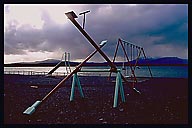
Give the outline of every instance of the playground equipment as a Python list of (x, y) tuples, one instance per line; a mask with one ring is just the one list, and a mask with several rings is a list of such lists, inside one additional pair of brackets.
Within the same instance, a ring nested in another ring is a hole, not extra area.
[(89, 13), (90, 11), (89, 10), (87, 11), (82, 12), (78, 15), (83, 15), (83, 28), (84, 30), (85, 22), (85, 14)]
[(70, 63), (70, 53), (65, 52), (62, 56), (61, 61), (60, 59), (60, 63), (59, 61), (58, 64), (46, 74), (49, 75), (47, 76), (52, 75), (52, 73), (58, 69), (62, 64), (63, 60), (63, 55), (65, 59), (64, 60), (65, 67), (66, 69), (67, 75), (71, 72)]
[(36, 108), (50, 96), (66, 81), (72, 76), (73, 76), (73, 79), (71, 93), (70, 99), (73, 100), (75, 82), (77, 82), (80, 92), (82, 97), (84, 97), (80, 84), (79, 80), (76, 73), (80, 71), (81, 71), (81, 67), (94, 55), (98, 52), (99, 52), (104, 59), (108, 62), (108, 64), (111, 68), (106, 71), (110, 72), (114, 72), (117, 73), (116, 80), (116, 85), (115, 89), (114, 102), (113, 107), (117, 107), (118, 93), (119, 88), (120, 88), (121, 96), (123, 102), (125, 102), (124, 91), (123, 92), (122, 79), (123, 79), (128, 86), (135, 92), (138, 94), (141, 94), (136, 88), (130, 85), (130, 84), (124, 76), (122, 75), (120, 70), (118, 69), (117, 69), (116, 65), (112, 62), (110, 60), (107, 56), (101, 49), (106, 43), (108, 41), (102, 41), (99, 46), (97, 44), (87, 33), (79, 24), (75, 19), (78, 16), (72, 11), (64, 14), (69, 18), (69, 19), (77, 28), (92, 45), (95, 49), (96, 50), (92, 53), (82, 62), (70, 73), (58, 84), (45, 96), (41, 99), (43, 100), (38, 100), (30, 107), (26, 109), (23, 113), (24, 114), (31, 115), (34, 111), (35, 113)]
[[(133, 72), (134, 72), (136, 68), (140, 68), (138, 64), (139, 58), (140, 60), (141, 55), (143, 55), (145, 62), (146, 60), (146, 65), (148, 68), (148, 70), (150, 74), (151, 78), (153, 77), (149, 64), (147, 61), (147, 58), (143, 47), (136, 45), (132, 43), (119, 38), (119, 43), (120, 41), (122, 45), (123, 42), (125, 44), (121, 46), (124, 47), (125, 52), (126, 54), (127, 53), (127, 57), (125, 53), (126, 58), (129, 59), (128, 55), (130, 55), (131, 61), (130, 63), (128, 60), (128, 64), (132, 67), (134, 68), (132, 68)], [(129, 48), (130, 50), (130, 54), (128, 54), (129, 52)], [(127, 50), (126, 48), (127, 46)], [(135, 64), (134, 62), (135, 60)]]
[[(35, 112), (36, 109), (40, 104), (41, 103), (47, 99), (52, 94), (66, 81), (74, 74), (78, 71), (79, 71), (82, 66), (94, 55), (99, 51), (97, 50), (96, 50), (93, 52), (88, 56), (87, 57), (83, 62), (82, 62), (69, 74), (58, 84), (45, 96), (41, 99), (43, 100), (37, 100), (32, 106), (27, 108), (23, 113), (24, 114), (30, 115), (34, 112)], [(106, 43), (106, 41), (102, 41), (100, 44), (100, 48), (102, 48)]]
[[(115, 92), (114, 97), (114, 101), (113, 106), (114, 108), (117, 107), (118, 97), (118, 93), (120, 88), (120, 91), (122, 102), (125, 102), (124, 90), (123, 87), (121, 75), (121, 70), (119, 69), (117, 69), (116, 76)], [(71, 90), (70, 101), (73, 101), (74, 97), (74, 92), (75, 86), (77, 83), (79, 91), (82, 98), (84, 98), (84, 96), (81, 86), (80, 81), (76, 72), (73, 76), (72, 86)], [(111, 72), (110, 69), (92, 69), (90, 70), (80, 70), (77, 72)], [(136, 89), (135, 91), (137, 91)]]
[[(135, 74), (135, 70), (136, 68), (140, 69), (140, 67), (138, 65), (138, 61), (142, 53), (146, 62), (147, 60), (147, 59), (143, 48), (132, 43), (124, 40), (120, 38), (119, 38), (117, 42), (117, 43), (114, 56), (113, 61), (114, 63), (117, 55), (117, 53), (119, 49), (119, 45), (121, 45), (123, 52), (124, 59), (122, 67), (122, 69), (124, 72), (125, 77), (128, 78), (129, 78), (129, 76), (133, 81), (133, 86), (135, 86), (135, 82), (136, 83), (138, 82), (137, 78)], [(150, 74), (151, 78), (153, 77), (152, 74), (151, 70), (148, 63), (146, 63)], [(130, 77), (129, 75), (128, 71), (129, 71), (128, 67), (130, 67), (131, 73)], [(110, 71), (109, 79), (110, 79), (112, 71), (111, 73)], [(130, 57), (130, 61), (129, 59)], [(135, 60), (135, 64), (134, 62)]]

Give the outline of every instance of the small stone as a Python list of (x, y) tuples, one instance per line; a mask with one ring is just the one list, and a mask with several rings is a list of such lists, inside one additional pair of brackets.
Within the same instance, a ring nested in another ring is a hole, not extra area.
[(37, 121), (39, 122), (43, 120), (39, 119)]
[(103, 121), (103, 118), (98, 119), (101, 121)]
[(63, 111), (61, 111), (60, 114), (63, 114)]
[(106, 124), (108, 123), (105, 121), (101, 123)]
[(122, 108), (118, 110), (122, 112), (124, 109)]

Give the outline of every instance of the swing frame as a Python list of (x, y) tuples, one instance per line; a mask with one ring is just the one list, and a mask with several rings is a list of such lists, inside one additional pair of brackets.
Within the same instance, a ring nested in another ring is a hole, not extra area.
[[(130, 67), (132, 75), (131, 73), (131, 80), (133, 75), (133, 80), (134, 80), (133, 84), (133, 88), (138, 81), (137, 78), (135, 74), (135, 70), (138, 62), (140, 58), (140, 57), (142, 53), (146, 62), (147, 58), (144, 50), (145, 49), (141, 47), (130, 42), (124, 40), (120, 38), (119, 38), (117, 42), (117, 43), (114, 55), (113, 62), (114, 64), (116, 59), (116, 58), (119, 47), (120, 44), (123, 50), (124, 55), (122, 56), (124, 56), (123, 68), (127, 69), (124, 66), (125, 66), (124, 62), (126, 61), (127, 62), (129, 67)], [(136, 60), (134, 65), (133, 63), (132, 65), (131, 60), (132, 62), (133, 60), (134, 52), (134, 48), (138, 49), (137, 50), (137, 56), (135, 60)], [(146, 63), (150, 74), (151, 78), (153, 78), (151, 70), (148, 62)], [(128, 47), (129, 45), (131, 49), (130, 50), (131, 61), (129, 59), (128, 54)], [(110, 80), (111, 75), (111, 71), (109, 77)], [(126, 51), (126, 47), (127, 45), (127, 49)], [(139, 54), (138, 52), (139, 50)]]

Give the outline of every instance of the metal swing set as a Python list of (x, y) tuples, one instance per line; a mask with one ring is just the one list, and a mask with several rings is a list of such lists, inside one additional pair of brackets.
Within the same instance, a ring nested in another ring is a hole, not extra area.
[[(126, 78), (121, 72), (123, 70), (116, 68), (118, 67), (114, 64), (117, 50), (117, 48), (115, 54), (113, 61), (111, 61), (108, 57), (101, 49), (106, 43), (108, 41), (102, 41), (98, 46), (97, 44), (88, 34), (84, 29), (84, 23), (83, 25), (83, 29), (75, 19), (78, 16), (72, 11), (64, 14), (68, 17), (68, 18), (75, 26), (80, 32), (89, 42), (95, 49), (91, 54), (84, 59), (80, 64), (76, 66), (76, 68), (72, 71), (59, 83), (45, 96), (40, 100), (38, 100), (31, 106), (26, 109), (23, 113), (23, 114), (30, 115), (35, 112), (36, 108), (43, 102), (47, 100), (54, 92), (68, 80), (73, 76), (73, 78), (71, 90), (70, 101), (73, 101), (74, 99), (74, 93), (75, 85), (77, 84), (80, 94), (83, 99), (84, 96), (83, 91), (81, 86), (80, 81), (77, 74), (79, 72), (105, 72), (116, 73), (116, 82), (115, 87), (114, 98), (113, 107), (115, 108), (117, 107), (118, 97), (118, 93), (120, 89), (120, 91), (122, 102), (125, 102), (125, 99), (123, 85), (122, 80), (124, 81), (126, 85), (127, 85), (137, 94), (141, 94), (141, 92), (136, 89), (135, 86), (131, 85)], [(110, 69), (101, 70), (97, 69), (93, 70), (81, 70), (82, 66), (84, 66), (86, 62), (92, 58), (97, 52), (99, 52), (103, 58), (107, 61), (109, 66), (110, 66)], [(59, 66), (56, 66), (55, 69), (52, 70), (50, 74), (54, 72)], [(122, 45), (122, 41), (120, 38), (118, 42), (120, 42)], [(129, 61), (126, 51), (125, 54), (127, 56), (127, 60)], [(84, 14), (89, 12), (91, 11), (86, 11), (85, 13), (81, 13)], [(123, 46), (124, 52), (125, 50)], [(134, 74), (134, 70), (132, 73)]]
[[(145, 61), (147, 61), (147, 58), (145, 53), (144, 48), (141, 47), (130, 42), (124, 40), (120, 38), (119, 38), (117, 42), (117, 43), (114, 56), (113, 61), (113, 63), (115, 63), (116, 57), (119, 49), (119, 45), (121, 45), (123, 52), (124, 59), (122, 67), (122, 69), (124, 72), (124, 76), (127, 78), (131, 78), (132, 81), (133, 79), (133, 86), (132, 84), (133, 88), (138, 81), (135, 73), (136, 68), (140, 69), (139, 65), (138, 67), (138, 62), (141, 56), (141, 54), (143, 54)], [(148, 68), (151, 78), (153, 78), (151, 70), (149, 64), (146, 62), (146, 65)], [(128, 67), (130, 67), (131, 73), (131, 74), (130, 76), (128, 71), (129, 71)], [(110, 79), (112, 72), (110, 72), (109, 79)], [(135, 63), (132, 62), (135, 61)], [(129, 53), (130, 51), (130, 55)], [(130, 61), (129, 59), (130, 57)]]

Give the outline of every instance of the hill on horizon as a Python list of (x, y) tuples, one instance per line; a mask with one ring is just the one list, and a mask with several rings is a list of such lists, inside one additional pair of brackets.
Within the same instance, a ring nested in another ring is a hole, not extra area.
[[(145, 58), (140, 58), (137, 63), (139, 65), (147, 65), (145, 64), (154, 65), (187, 65), (188, 63), (188, 59), (183, 59), (176, 57), (163, 57), (161, 58), (151, 58), (143, 59)], [(62, 60), (52, 59), (48, 59), (46, 60), (31, 62), (22, 62), (18, 63), (4, 64), (4, 66), (53, 66), (60, 62)], [(107, 64), (107, 62), (88, 62), (87, 61), (86, 66), (106, 66)], [(69, 62), (71, 66), (75, 66), (79, 64), (81, 62)], [(121, 65), (124, 63), (122, 62), (115, 62), (116, 65)], [(131, 64), (135, 64), (136, 60), (132, 60), (134, 61), (130, 61)], [(125, 62), (125, 65), (128, 65), (128, 62)], [(61, 65), (65, 65), (64, 61), (62, 62), (63, 64)]]

